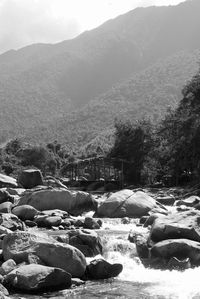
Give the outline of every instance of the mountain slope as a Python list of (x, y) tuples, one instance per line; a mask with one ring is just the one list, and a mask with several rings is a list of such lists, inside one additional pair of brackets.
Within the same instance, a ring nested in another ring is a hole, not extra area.
[(23, 135), (31, 130), (40, 126), (51, 126), (64, 116), (67, 112), (84, 106), (101, 94), (107, 91), (116, 84), (144, 70), (157, 62), (183, 50), (192, 51), (200, 47), (200, 41), (198, 37), (200, 25), (199, 11), (200, 5), (200, 0), (191, 0), (174, 7), (159, 7), (139, 8), (106, 23), (96, 29), (82, 34), (77, 38), (54, 45), (33, 45), (17, 51), (10, 51), (0, 55), (0, 133), (1, 139), (19, 134)]

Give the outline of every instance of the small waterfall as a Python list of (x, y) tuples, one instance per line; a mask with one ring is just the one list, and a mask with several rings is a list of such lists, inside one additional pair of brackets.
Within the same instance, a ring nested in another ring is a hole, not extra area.
[[(133, 290), (137, 285), (137, 290), (145, 297), (139, 296), (135, 298), (152, 298), (183, 299), (200, 298), (200, 284), (199, 280), (200, 274), (200, 267), (192, 269), (188, 269), (183, 272), (172, 270), (174, 271), (164, 270), (158, 270), (145, 268), (140, 261), (137, 255), (135, 244), (131, 243), (127, 240), (130, 229), (134, 232), (142, 233), (145, 229), (133, 223), (125, 225), (121, 223), (119, 219), (112, 220), (110, 219), (105, 222), (104, 226), (107, 228), (102, 235), (106, 246), (106, 251), (104, 256), (108, 262), (115, 263), (119, 263), (123, 264), (123, 272), (115, 279), (119, 282), (129, 283), (127, 287)], [(111, 231), (108, 230), (110, 226)]]

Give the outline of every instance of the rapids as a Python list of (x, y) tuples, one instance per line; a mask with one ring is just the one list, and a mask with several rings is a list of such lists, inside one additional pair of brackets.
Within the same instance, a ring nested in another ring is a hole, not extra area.
[(164, 271), (144, 268), (137, 256), (135, 245), (127, 240), (130, 231), (142, 233), (145, 229), (140, 226), (138, 226), (136, 221), (132, 220), (130, 224), (121, 224), (121, 219), (103, 219), (103, 226), (101, 230), (97, 231), (100, 235), (106, 249), (103, 255), (110, 263), (123, 263), (123, 271), (117, 278), (100, 281), (96, 281), (88, 282), (84, 285), (73, 289), (60, 291), (55, 293), (43, 294), (42, 296), (24, 295), (14, 295), (10, 297), (14, 299), (18, 298), (22, 299), (51, 298), (56, 298), (65, 299), (63, 298), (90, 299), (98, 298), (107, 299), (113, 299), (118, 298), (127, 299), (144, 299), (148, 298), (169, 299), (195, 299), (200, 298), (200, 284), (199, 280), (200, 274), (200, 268), (189, 269), (182, 272), (174, 270), (173, 271), (165, 270)]

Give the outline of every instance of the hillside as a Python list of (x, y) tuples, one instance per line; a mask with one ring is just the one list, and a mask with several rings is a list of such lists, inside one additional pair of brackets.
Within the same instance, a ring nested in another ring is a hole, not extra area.
[(96, 147), (100, 144), (106, 150), (108, 146), (112, 144), (112, 140), (111, 136), (113, 132), (114, 118), (123, 119), (129, 119), (133, 121), (139, 119), (146, 117), (151, 119), (154, 123), (161, 119), (169, 106), (173, 108), (177, 106), (182, 96), (181, 91), (186, 82), (191, 79), (193, 75), (197, 72), (198, 66), (197, 62), (200, 56), (199, 50), (191, 52), (189, 51), (183, 51), (164, 60), (159, 61), (152, 66), (131, 77), (123, 82), (112, 87), (112, 89), (91, 101), (85, 106), (75, 111), (65, 114), (65, 116), (52, 123), (47, 126), (43, 126), (36, 130), (31, 131), (26, 140), (35, 142), (52, 140), (56, 139), (60, 142), (77, 149), (82, 145), (84, 150), (88, 147), (90, 149)]
[[(16, 51), (10, 51), (0, 55), (0, 133), (1, 141), (14, 136), (26, 136), (30, 139), (38, 135), (41, 141), (63, 135), (62, 139), (65, 140), (66, 132), (72, 132), (68, 136), (67, 142), (79, 143), (83, 140), (89, 141), (98, 127), (100, 131), (112, 123), (114, 116), (133, 112), (135, 117), (140, 117), (142, 111), (150, 104), (148, 111), (156, 114), (160, 113), (160, 108), (155, 108), (155, 101), (146, 96), (150, 88), (152, 97), (157, 94), (157, 89), (161, 95), (168, 93), (168, 89), (158, 90), (164, 88), (155, 77), (153, 73), (158, 71), (151, 71), (159, 60), (160, 68), (164, 62), (164, 73), (167, 59), (183, 51), (187, 52), (192, 57), (193, 50), (200, 48), (200, 42), (198, 38), (200, 23), (199, 14), (200, 0), (191, 0), (177, 6), (140, 8), (134, 10), (107, 22), (98, 28), (84, 33), (75, 39), (52, 45), (32, 45)], [(190, 76), (187, 70), (191, 66), (185, 66), (182, 83), (175, 85), (177, 95), (177, 88), (182, 86)], [(74, 137), (75, 132), (70, 130), (77, 126), (79, 138)], [(93, 121), (90, 120), (88, 126), (86, 119), (93, 117)], [(123, 98), (118, 99), (116, 106), (116, 98), (122, 94)], [(154, 83), (154, 93), (149, 82)], [(137, 109), (134, 108), (132, 99), (136, 102)], [(44, 128), (42, 132), (38, 134), (40, 126)], [(141, 82), (142, 86), (140, 93), (138, 89)], [(84, 135), (85, 130), (90, 138)], [(133, 86), (128, 80), (134, 81)], [(178, 100), (172, 97), (173, 102)], [(121, 89), (127, 91), (121, 93)], [(126, 84), (131, 85), (130, 89)]]

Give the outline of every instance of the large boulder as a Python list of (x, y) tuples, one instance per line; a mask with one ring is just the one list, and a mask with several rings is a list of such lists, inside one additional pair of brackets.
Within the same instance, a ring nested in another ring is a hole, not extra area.
[(12, 213), (18, 217), (23, 221), (28, 220), (33, 220), (34, 218), (38, 213), (38, 211), (33, 207), (29, 205), (20, 205), (22, 206), (17, 206), (12, 209)]
[(48, 266), (60, 268), (68, 272), (74, 277), (83, 277), (86, 267), (86, 261), (84, 256), (78, 249), (67, 244), (63, 244), (52, 240), (46, 237), (42, 237), (37, 235), (25, 232), (16, 232), (14, 233), (6, 235), (3, 240), (3, 254), (4, 260), (13, 259), (16, 263), (27, 262), (29, 261), (29, 256), (35, 256), (39, 258), (43, 264)]
[(200, 242), (200, 211), (194, 210), (191, 210), (187, 211), (176, 213), (169, 214), (168, 216), (164, 216), (156, 218), (151, 228), (150, 235), (149, 239), (154, 242), (157, 242), (168, 239), (176, 239), (183, 238)]
[(151, 258), (160, 258), (165, 260), (169, 262), (171, 258), (175, 257), (176, 258), (180, 260), (184, 260), (188, 258), (190, 259), (192, 266), (199, 266), (200, 264), (200, 243), (195, 241), (184, 239), (169, 239), (157, 243), (152, 247), (150, 251), (151, 253)]
[(164, 207), (158, 203), (151, 197), (147, 194), (141, 191), (134, 192), (134, 191), (127, 189), (125, 189), (114, 193), (106, 200), (100, 205), (97, 212), (97, 216), (102, 217), (120, 218), (125, 217), (141, 217), (147, 215), (151, 210), (156, 208), (164, 210)]
[(0, 188), (9, 187), (15, 188), (19, 186), (18, 185), (16, 179), (6, 175), (2, 174), (0, 174)]
[(33, 293), (56, 290), (67, 288), (71, 287), (71, 275), (62, 269), (44, 266), (35, 264), (29, 265), (24, 265), (17, 268), (12, 271), (6, 276), (5, 280), (5, 284), (11, 287), (16, 290), (26, 292), (24, 291)]
[(41, 171), (37, 169), (28, 169), (20, 172), (18, 176), (18, 182), (22, 187), (26, 189), (30, 189), (35, 187), (39, 185), (43, 185), (43, 177)]
[(69, 212), (71, 214), (75, 215), (79, 215), (86, 211), (91, 210), (96, 210), (97, 205), (95, 201), (91, 195), (85, 192), (78, 191), (72, 191), (62, 188), (54, 188), (56, 189), (37, 190), (34, 192), (28, 192), (22, 196), (18, 204), (19, 205), (27, 205), (27, 204), (32, 206), (36, 209), (40, 211), (58, 209)]

